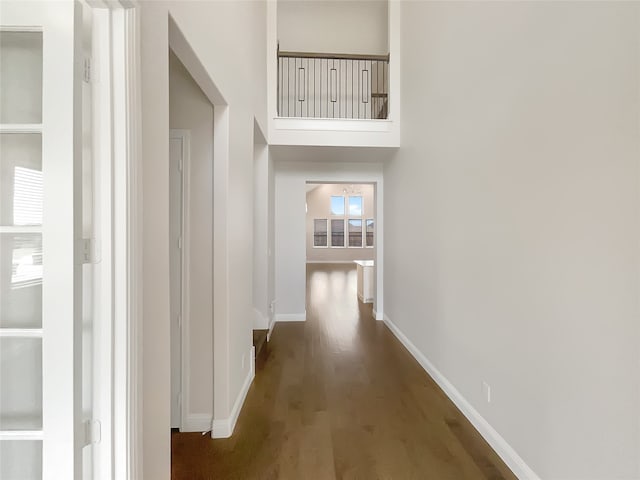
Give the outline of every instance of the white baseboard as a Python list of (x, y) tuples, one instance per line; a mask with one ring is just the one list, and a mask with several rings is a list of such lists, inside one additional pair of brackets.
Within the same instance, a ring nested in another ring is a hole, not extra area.
[(372, 310), (373, 318), (378, 321), (383, 321), (384, 319), (384, 315), (382, 312), (378, 312), (374, 309)]
[(359, 301), (364, 304), (373, 303), (374, 298), (366, 298), (362, 295), (361, 294), (357, 294)]
[(540, 480), (539, 476), (535, 473), (506, 441), (480, 414), (462, 395), (448, 379), (439, 371), (435, 367), (389, 318), (384, 314), (384, 322), (390, 330), (407, 349), (430, 376), (471, 423), (519, 479), (524, 480)]
[(267, 338), (267, 342), (269, 342), (270, 341), (274, 326), (275, 326), (275, 316), (272, 316), (270, 319), (270, 323), (268, 329)]
[(279, 322), (289, 322), (306, 321), (306, 311), (302, 313), (284, 314), (276, 314), (274, 319), (274, 323)]
[(205, 432), (209, 431), (212, 424), (212, 414), (187, 414), (186, 418), (184, 423), (180, 429), (181, 432)]
[(309, 264), (354, 264), (354, 260), (307, 260), (306, 263)]
[[(229, 417), (225, 419), (214, 419), (211, 425), (211, 434), (212, 438), (229, 438), (233, 433), (237, 421), (248, 392), (255, 375), (255, 361), (249, 361), (249, 371), (241, 389), (237, 397)], [(253, 352), (250, 358), (254, 358)]]
[(232, 435), (228, 432), (230, 432), (229, 421), (228, 419), (214, 419), (212, 423), (211, 432), (211, 438), (228, 438)]
[(267, 335), (267, 341), (269, 342), (271, 338), (272, 333), (276, 323), (281, 322), (295, 322), (306, 321), (306, 310), (305, 312), (296, 314), (275, 314), (271, 322)]

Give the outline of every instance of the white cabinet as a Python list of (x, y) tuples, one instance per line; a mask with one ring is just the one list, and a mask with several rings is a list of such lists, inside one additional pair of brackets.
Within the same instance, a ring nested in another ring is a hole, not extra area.
[(373, 284), (374, 276), (374, 260), (361, 261), (359, 260), (354, 262), (357, 266), (357, 292), (359, 300), (364, 303), (372, 303), (374, 295), (373, 294), (374, 288)]

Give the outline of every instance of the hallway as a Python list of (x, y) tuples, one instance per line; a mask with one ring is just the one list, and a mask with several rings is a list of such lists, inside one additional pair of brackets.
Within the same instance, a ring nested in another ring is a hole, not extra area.
[(350, 265), (324, 265), (307, 265), (307, 322), (277, 323), (268, 347), (267, 356), (257, 367), (255, 380), (250, 389), (232, 438), (217, 441), (197, 433), (173, 433), (172, 438), (172, 476), (173, 480), (236, 479), (400, 479), (452, 479), (512, 479), (516, 478), (381, 321), (372, 320), (371, 305), (359, 304), (356, 297), (356, 270)]

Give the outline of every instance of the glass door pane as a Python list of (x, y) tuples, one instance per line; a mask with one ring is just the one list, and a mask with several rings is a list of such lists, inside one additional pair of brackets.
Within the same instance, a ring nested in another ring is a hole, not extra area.
[(43, 39), (42, 32), (8, 31), (0, 31), (0, 123), (7, 124), (40, 124), (42, 120), (42, 79)]
[(0, 314), (0, 328), (42, 328), (42, 277), (43, 269), (42, 236), (41, 232), (43, 208), (42, 147), (41, 134), (1, 133), (0, 138)]
[(38, 480), (42, 478), (42, 441), (32, 440), (7, 440), (0, 442), (0, 477), (4, 480)]
[(43, 87), (43, 35), (41, 31), (22, 31), (12, 29), (0, 32), (0, 324), (0, 479), (42, 479), (43, 460), (43, 345), (42, 341), (43, 309), (42, 295), (43, 265), (42, 231), (43, 217), (42, 139)]
[(0, 383), (2, 387), (0, 391), (0, 431), (38, 431), (42, 429), (42, 342), (41, 338), (0, 337)]
[(42, 170), (42, 138), (40, 133), (1, 133), (0, 141), (0, 225), (11, 226), (42, 225), (42, 197), (43, 193)]

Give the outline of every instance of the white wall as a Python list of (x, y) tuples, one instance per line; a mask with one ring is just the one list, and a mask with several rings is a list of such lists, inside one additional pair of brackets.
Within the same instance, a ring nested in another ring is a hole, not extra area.
[(278, 0), (278, 14), (277, 25), (280, 50), (287, 51), (316, 52), (322, 53), (383, 54), (388, 53), (388, 2), (384, 0), (332, 1), (300, 0), (295, 1)]
[(306, 314), (305, 299), (305, 286), (306, 282), (305, 271), (306, 258), (305, 239), (305, 215), (304, 204), (306, 192), (304, 171), (300, 172), (296, 169), (297, 165), (289, 166), (275, 163), (275, 275), (276, 319), (281, 315), (297, 316), (304, 320)]
[(170, 410), (169, 399), (170, 392), (169, 279), (169, 247), (168, 243), (169, 221), (168, 214), (169, 102), (168, 79), (168, 22), (166, 9), (154, 8), (157, 4), (143, 3), (141, 15), (141, 33), (142, 153), (143, 222), (142, 255), (142, 309), (143, 313), (142, 336), (142, 413), (142, 467), (145, 478), (169, 479), (170, 473), (170, 439), (168, 430)]
[[(400, 52), (400, 2), (386, 2), (387, 30), (388, 46), (383, 53), (389, 53), (391, 60), (389, 66), (389, 115), (387, 120), (374, 121), (350, 119), (290, 118), (278, 118), (277, 105), (278, 65), (276, 52), (278, 44), (278, 12), (281, 2), (267, 2), (266, 16), (267, 20), (265, 55), (268, 93), (267, 102), (269, 122), (268, 138), (270, 145), (288, 146), (293, 145), (306, 146), (310, 145), (338, 147), (378, 147), (397, 148), (400, 144), (401, 95), (400, 82), (401, 59)], [(310, 8), (321, 8), (324, 3), (309, 0)], [(339, 8), (344, 2), (332, 2), (327, 8)], [(313, 38), (324, 38), (328, 35), (324, 33), (320, 36), (314, 35)], [(366, 38), (366, 32), (359, 32), (360, 38)]]
[[(305, 203), (307, 182), (327, 182), (376, 183), (377, 212), (381, 211), (383, 196), (382, 171), (382, 157), (391, 152), (356, 152), (351, 149), (341, 149), (292, 147), (284, 150), (271, 148), (276, 160), (275, 167), (275, 279), (276, 321), (287, 319), (304, 317), (305, 310), (306, 260), (306, 226)], [(376, 241), (378, 245), (376, 261), (380, 272), (383, 272), (382, 251), (382, 238), (377, 234)], [(382, 282), (380, 278), (375, 308), (382, 312)], [(376, 163), (356, 163), (352, 160), (367, 156)], [(383, 218), (378, 213), (377, 217), (379, 228), (383, 228)], [(323, 158), (330, 161), (309, 161)]]
[(258, 126), (254, 124), (254, 163), (253, 220), (254, 224), (253, 247), (253, 285), (254, 329), (269, 329), (273, 316), (270, 306), (273, 299), (273, 285), (274, 281), (272, 264), (274, 244), (273, 239), (273, 204), (270, 200), (273, 196), (273, 164), (265, 138)]
[(269, 256), (267, 270), (268, 279), (267, 290), (267, 297), (269, 304), (269, 330), (273, 324), (275, 311), (275, 302), (276, 298), (275, 289), (275, 258), (276, 254), (275, 231), (275, 164), (273, 156), (269, 148), (268, 171), (268, 239), (269, 245), (268, 254)]
[(170, 129), (187, 129), (190, 133), (190, 153), (188, 202), (189, 210), (185, 219), (188, 223), (189, 243), (188, 285), (189, 290), (184, 297), (188, 300), (189, 324), (188, 339), (189, 351), (184, 353), (188, 356), (189, 371), (186, 372), (189, 391), (183, 393), (183, 401), (187, 400), (187, 415), (213, 416), (213, 306), (211, 293), (213, 289), (212, 266), (212, 245), (213, 135), (213, 107), (205, 95), (176, 56), (170, 51), (169, 70)]
[[(265, 58), (264, 43), (266, 25), (264, 4), (260, 2), (180, 2), (143, 1), (141, 9), (141, 37), (143, 184), (143, 390), (143, 456), (144, 478), (168, 479), (170, 475), (169, 388), (169, 314), (168, 201), (168, 154), (169, 102), (168, 74), (169, 12), (218, 92), (214, 124), (228, 124), (228, 132), (221, 132), (228, 140), (228, 156), (224, 164), (216, 164), (220, 157), (214, 158), (214, 261), (216, 261), (216, 241), (225, 248), (215, 270), (226, 281), (217, 283), (214, 277), (214, 329), (218, 324), (222, 333), (214, 337), (214, 418), (221, 420), (228, 419), (250, 374), (251, 331), (253, 314), (251, 296), (252, 244), (253, 121), (256, 116), (264, 131), (266, 110), (266, 83), (263, 63), (246, 60)], [(216, 205), (234, 205), (233, 212), (215, 214)], [(210, 92), (200, 82), (202, 77), (194, 75), (203, 91)], [(216, 140), (214, 150), (222, 148)]]
[[(366, 247), (364, 237), (362, 247), (314, 247), (313, 237), (314, 233), (314, 219), (328, 219), (328, 243), (330, 243), (330, 231), (332, 215), (331, 208), (331, 195), (344, 196), (348, 201), (349, 192), (355, 192), (354, 195), (362, 196), (363, 204), (362, 217), (354, 217), (347, 215), (342, 218), (361, 218), (364, 232), (366, 219), (375, 218), (375, 209), (374, 186), (370, 184), (321, 184), (306, 192), (306, 262), (347, 262), (357, 260), (375, 260), (375, 247)], [(345, 226), (345, 242), (348, 242), (348, 233)], [(348, 193), (343, 193), (346, 187)]]
[[(640, 4), (619, 2), (572, 3), (402, 2), (403, 119), (402, 148), (385, 170), (385, 313), (534, 470), (543, 479), (640, 479), (639, 313), (640, 171)], [(481, 381), (491, 384), (491, 404), (483, 401)], [(413, 235), (404, 234), (409, 224)]]

